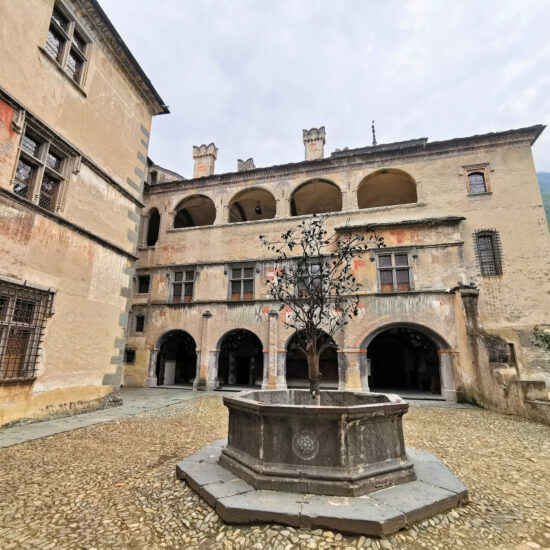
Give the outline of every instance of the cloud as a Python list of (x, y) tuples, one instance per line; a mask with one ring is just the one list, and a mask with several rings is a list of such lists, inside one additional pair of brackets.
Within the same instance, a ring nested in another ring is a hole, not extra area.
[[(326, 125), (328, 150), (370, 144), (370, 120), (376, 119), (378, 142), (389, 142), (423, 136), (436, 140), (549, 122), (550, 104), (549, 81), (550, 49), (546, 38), (550, 8), (546, 0), (500, 0), (445, 2), (422, 0), (376, 2), (363, 0), (280, 0), (276, 2), (244, 0), (192, 2), (188, 0), (100, 0), (104, 9), (171, 109), (171, 115), (154, 118), (150, 155), (158, 163), (188, 176), (192, 174), (191, 147), (213, 140), (220, 149), (216, 172), (235, 171), (237, 158), (254, 157), (257, 167), (284, 163), (303, 159), (302, 128)], [(550, 131), (533, 147), (537, 169), (550, 171)]]

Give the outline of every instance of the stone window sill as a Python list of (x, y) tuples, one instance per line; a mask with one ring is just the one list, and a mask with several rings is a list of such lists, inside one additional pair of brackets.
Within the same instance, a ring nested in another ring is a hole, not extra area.
[(13, 385), (29, 385), (33, 384), (36, 380), (36, 376), (31, 378), (16, 378), (4, 379), (0, 379), (0, 386)]
[(485, 197), (493, 195), (491, 191), (486, 191), (488, 192), (478, 193), (469, 193), (468, 196), (470, 198), (481, 197)]

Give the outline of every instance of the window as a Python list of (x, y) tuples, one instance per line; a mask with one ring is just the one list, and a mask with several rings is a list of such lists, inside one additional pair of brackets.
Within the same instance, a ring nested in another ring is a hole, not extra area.
[(233, 301), (241, 301), (252, 300), (254, 297), (254, 266), (244, 266), (242, 267), (234, 267), (230, 268), (230, 299)]
[(193, 299), (195, 276), (195, 268), (188, 268), (190, 269), (185, 269), (174, 272), (174, 278), (172, 284), (172, 302), (177, 303), (186, 302), (191, 302)]
[(404, 252), (395, 252), (393, 253), (381, 254), (377, 255), (377, 263), (379, 283), (379, 289), (383, 292), (392, 292), (407, 291), (411, 290), (411, 276), (408, 253)]
[(149, 293), (150, 283), (150, 275), (141, 275), (137, 277), (137, 293), (140, 294), (147, 294)]
[(136, 350), (132, 349), (125, 349), (124, 354), (124, 363), (129, 364), (134, 364), (135, 362), (136, 354)]
[(135, 320), (135, 332), (138, 333), (142, 333), (144, 332), (145, 320), (145, 316), (143, 315), (136, 315)]
[(82, 84), (87, 63), (87, 56), (90, 42), (67, 11), (58, 4), (56, 4), (53, 11), (44, 49), (48, 55), (58, 63), (64, 71), (72, 80), (78, 84)]
[(509, 352), (510, 360), (509, 359), (510, 364), (515, 365), (517, 364), (517, 361), (516, 356), (515, 347), (513, 343), (508, 343)]
[(484, 172), (476, 171), (468, 174), (468, 182), (469, 194), (473, 195), (477, 194), (486, 193), (487, 189), (486, 180)]
[(34, 380), (37, 361), (39, 356), (41, 339), (46, 317), (50, 314), (53, 298), (53, 292), (30, 288), (30, 287), (0, 280), (0, 383), (8, 383), (30, 381)]
[(27, 125), (21, 141), (20, 152), (13, 184), (13, 192), (20, 196), (38, 204), (42, 208), (55, 212), (61, 187), (65, 179), (67, 159), (56, 147), (52, 142), (43, 137), (31, 127)]
[(308, 294), (308, 289), (318, 288), (318, 287), (321, 282), (320, 272), (321, 274), (321, 265), (319, 260), (315, 260), (310, 263), (301, 263), (297, 268), (298, 273), (297, 276), (298, 281), (297, 286), (297, 295), (300, 297), (306, 297)]
[(480, 272), (482, 276), (496, 276), (502, 274), (502, 268), (500, 244), (500, 238), (498, 232), (491, 230), (480, 230), (474, 236), (475, 246)]

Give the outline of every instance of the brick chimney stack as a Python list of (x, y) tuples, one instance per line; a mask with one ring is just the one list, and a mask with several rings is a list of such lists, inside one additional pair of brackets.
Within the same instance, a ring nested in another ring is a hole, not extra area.
[(303, 130), (303, 140), (305, 148), (305, 160), (314, 160), (324, 158), (325, 131), (325, 127), (323, 126), (319, 128), (312, 128), (309, 130)]
[(193, 178), (205, 177), (214, 174), (214, 169), (215, 161), (217, 158), (218, 150), (213, 142), (208, 145), (203, 144), (199, 146), (193, 146), (193, 159), (195, 160)]

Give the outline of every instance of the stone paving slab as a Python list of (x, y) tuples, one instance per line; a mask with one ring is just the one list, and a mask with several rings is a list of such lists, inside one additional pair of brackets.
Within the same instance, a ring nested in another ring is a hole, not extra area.
[(214, 507), (224, 522), (240, 524), (274, 522), (296, 527), (332, 529), (347, 533), (382, 537), (455, 507), (467, 501), (468, 495), (467, 490), (457, 477), (432, 454), (407, 448), (407, 453), (415, 465), (418, 480), (381, 490), (359, 497), (338, 497), (256, 489), (218, 464), (217, 460), (226, 441), (219, 440), (177, 464), (176, 469), (178, 477), (182, 478), (209, 504)]

